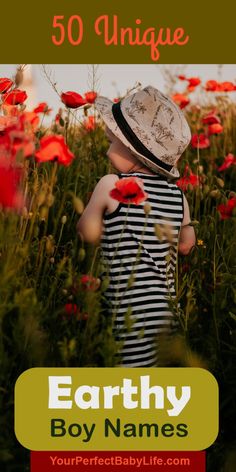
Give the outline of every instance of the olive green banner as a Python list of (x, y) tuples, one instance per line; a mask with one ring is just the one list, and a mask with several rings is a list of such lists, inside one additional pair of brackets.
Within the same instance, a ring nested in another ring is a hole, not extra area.
[(216, 380), (208, 371), (198, 368), (88, 368), (34, 368), (24, 372), (17, 380), (15, 391), (15, 433), (18, 440), (24, 447), (33, 450), (139, 450), (182, 450), (202, 450), (210, 446), (215, 440), (218, 433), (218, 388)]
[(143, 1), (131, 0), (102, 0), (91, 2), (75, 0), (41, 0), (37, 2), (23, 0), (10, 5), (9, 2), (1, 2), (1, 20), (0, 38), (2, 63), (111, 63), (145, 64), (150, 63), (213, 63), (235, 63), (235, 11), (235, 2), (229, 0), (226, 4), (201, 0), (193, 2), (187, 0), (171, 1), (147, 0)]

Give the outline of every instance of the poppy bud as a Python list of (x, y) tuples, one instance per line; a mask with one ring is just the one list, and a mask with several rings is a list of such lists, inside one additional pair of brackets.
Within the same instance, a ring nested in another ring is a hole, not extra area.
[(79, 251), (78, 255), (78, 259), (81, 261), (83, 261), (86, 255), (86, 252), (84, 248), (80, 248)]
[(39, 208), (45, 201), (46, 197), (46, 193), (43, 189), (38, 195), (38, 204)]
[(64, 119), (60, 116), (59, 121), (59, 125), (62, 127), (64, 127), (65, 123)]
[(171, 255), (169, 254), (167, 254), (165, 258), (168, 264), (169, 262), (170, 264), (171, 259)]
[(157, 239), (159, 239), (161, 242), (163, 238), (163, 231), (160, 225), (159, 224), (155, 224), (155, 232)]
[(210, 190), (210, 187), (207, 185), (205, 185), (203, 190), (203, 194), (204, 196), (208, 194)]
[(75, 196), (73, 198), (73, 202), (74, 208), (78, 214), (81, 214), (82, 213), (84, 209), (84, 205), (81, 199)]
[(101, 288), (102, 292), (106, 290), (108, 288), (110, 281), (109, 277), (107, 277), (103, 279)]
[(212, 190), (210, 193), (210, 196), (214, 198), (219, 198), (221, 194), (219, 190), (218, 189), (214, 189), (216, 190)]
[(216, 178), (216, 180), (219, 186), (222, 188), (224, 187), (224, 180), (220, 178)]
[(46, 252), (48, 255), (52, 255), (54, 251), (55, 248), (53, 239), (52, 235), (51, 237), (49, 236), (46, 241)]
[(23, 78), (23, 73), (22, 69), (19, 68), (16, 73), (15, 77), (15, 81), (16, 87), (20, 86), (21, 82), (22, 84)]
[(48, 215), (48, 207), (44, 206), (42, 206), (40, 210), (40, 219), (45, 221)]
[(53, 204), (55, 199), (54, 195), (50, 193), (50, 194), (47, 195), (46, 203), (48, 207), (51, 207)]
[(149, 203), (145, 203), (144, 206), (144, 211), (147, 216), (150, 212), (151, 210), (152, 209), (150, 204)]

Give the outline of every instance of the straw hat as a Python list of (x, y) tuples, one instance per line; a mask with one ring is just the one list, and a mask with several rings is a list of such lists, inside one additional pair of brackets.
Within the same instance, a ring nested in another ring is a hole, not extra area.
[(177, 161), (188, 145), (191, 138), (191, 134), (189, 126), (182, 112), (176, 104), (168, 97), (152, 86), (148, 86), (126, 97), (117, 103), (114, 103), (106, 97), (99, 96), (95, 101), (95, 105), (107, 126), (122, 143), (128, 147), (138, 160), (148, 167), (154, 172), (163, 174), (171, 178), (179, 178), (179, 173), (176, 167)]

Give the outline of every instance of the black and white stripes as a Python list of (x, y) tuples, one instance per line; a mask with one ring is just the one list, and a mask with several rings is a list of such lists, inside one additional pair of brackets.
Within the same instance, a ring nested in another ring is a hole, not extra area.
[[(104, 215), (104, 229), (101, 243), (105, 273), (109, 278), (109, 285), (104, 294), (107, 302), (109, 312), (114, 321), (114, 335), (120, 346), (119, 365), (130, 367), (154, 366), (158, 364), (157, 353), (157, 337), (159, 333), (169, 332), (174, 320), (169, 301), (175, 297), (175, 269), (177, 254), (178, 235), (183, 217), (183, 196), (181, 191), (175, 184), (170, 182), (163, 176), (140, 173), (126, 174), (121, 173), (119, 178), (134, 176), (141, 178), (144, 184), (144, 189), (149, 195), (148, 200), (138, 205), (129, 205), (121, 203), (113, 213)], [(145, 214), (144, 206), (148, 202), (151, 206), (150, 214)]]

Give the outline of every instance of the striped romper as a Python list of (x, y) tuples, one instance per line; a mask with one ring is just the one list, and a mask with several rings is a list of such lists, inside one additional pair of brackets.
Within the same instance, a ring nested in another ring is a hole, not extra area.
[[(176, 322), (170, 308), (170, 300), (175, 298), (175, 268), (176, 264), (178, 235), (183, 217), (183, 195), (181, 190), (164, 176), (139, 173), (126, 174), (120, 173), (118, 178), (134, 176), (141, 178), (144, 184), (144, 189), (148, 196), (147, 200), (137, 205), (120, 203), (113, 213), (105, 214), (103, 219), (104, 227), (101, 243), (102, 257), (108, 282), (104, 295), (108, 313), (112, 316), (114, 337), (118, 343), (118, 365), (125, 367), (149, 367), (158, 365), (157, 353), (158, 349), (157, 336), (162, 333), (171, 332), (171, 328)], [(145, 203), (151, 204), (151, 210), (148, 215), (144, 210)]]

